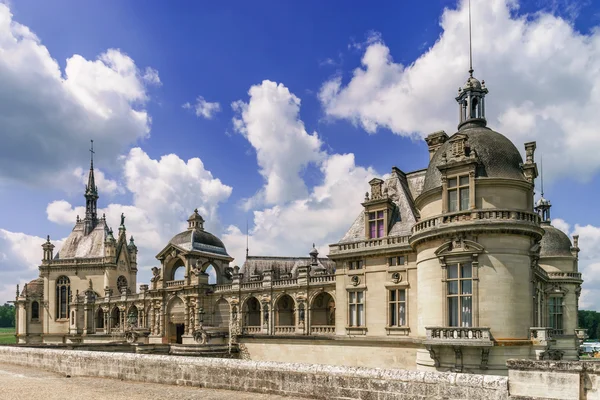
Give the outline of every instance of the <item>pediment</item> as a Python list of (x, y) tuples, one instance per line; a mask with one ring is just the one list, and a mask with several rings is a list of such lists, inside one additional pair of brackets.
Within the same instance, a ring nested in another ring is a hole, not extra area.
[(452, 255), (475, 254), (481, 253), (485, 251), (484, 247), (480, 244), (474, 241), (466, 239), (462, 237), (457, 237), (443, 244), (434, 252), (437, 257), (444, 257)]

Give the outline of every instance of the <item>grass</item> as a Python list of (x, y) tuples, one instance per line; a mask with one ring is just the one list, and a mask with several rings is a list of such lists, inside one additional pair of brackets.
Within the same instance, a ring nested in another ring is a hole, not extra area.
[(15, 329), (13, 328), (0, 328), (0, 344), (14, 344), (16, 343), (15, 336)]

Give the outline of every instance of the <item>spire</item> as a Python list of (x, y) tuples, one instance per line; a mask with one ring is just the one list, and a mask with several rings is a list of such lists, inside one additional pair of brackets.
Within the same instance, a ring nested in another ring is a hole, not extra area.
[(487, 123), (485, 117), (485, 95), (489, 92), (485, 85), (485, 81), (480, 81), (473, 76), (472, 36), (471, 15), (471, 2), (469, 0), (468, 4), (469, 48), (469, 77), (464, 86), (458, 89), (458, 96), (455, 98), (459, 105), (459, 122), (458, 129), (474, 126), (481, 126), (485, 127)]
[(98, 189), (95, 183), (93, 164), (93, 157), (94, 153), (93, 146), (93, 140), (91, 140), (91, 145), (90, 152), (91, 156), (90, 169), (88, 178), (88, 182), (84, 196), (86, 199), (86, 213), (84, 221), (84, 234), (87, 235), (94, 229), (98, 222), (97, 217), (97, 211)]
[(550, 213), (551, 203), (550, 201), (544, 198), (543, 177), (543, 155), (540, 161), (540, 169), (541, 169), (540, 173), (541, 183), (541, 195), (540, 199), (536, 203), (534, 209), (540, 216), (541, 220), (541, 223), (545, 223), (549, 224), (551, 221)]

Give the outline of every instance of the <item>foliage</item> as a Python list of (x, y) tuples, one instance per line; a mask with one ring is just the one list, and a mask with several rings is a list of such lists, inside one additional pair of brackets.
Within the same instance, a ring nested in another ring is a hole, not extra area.
[(16, 342), (15, 336), (15, 332), (14, 328), (0, 328), (0, 344), (15, 344)]
[(15, 307), (11, 304), (6, 303), (0, 307), (0, 328), (5, 327), (15, 327)]
[(579, 310), (578, 316), (578, 320), (579, 328), (586, 329), (590, 339), (600, 340), (600, 313), (595, 311)]

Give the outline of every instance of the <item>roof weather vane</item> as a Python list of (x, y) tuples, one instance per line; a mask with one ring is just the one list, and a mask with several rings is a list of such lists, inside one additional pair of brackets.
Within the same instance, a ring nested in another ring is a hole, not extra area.
[(91, 147), (89, 151), (90, 151), (91, 155), (91, 166), (93, 169), (93, 156), (95, 153), (93, 149), (93, 140), (91, 140)]
[(471, 22), (471, 0), (469, 0), (468, 6), (469, 20), (469, 67), (470, 67), (469, 71), (470, 77), (473, 77), (473, 72), (474, 72), (473, 68), (472, 57), (472, 43)]

